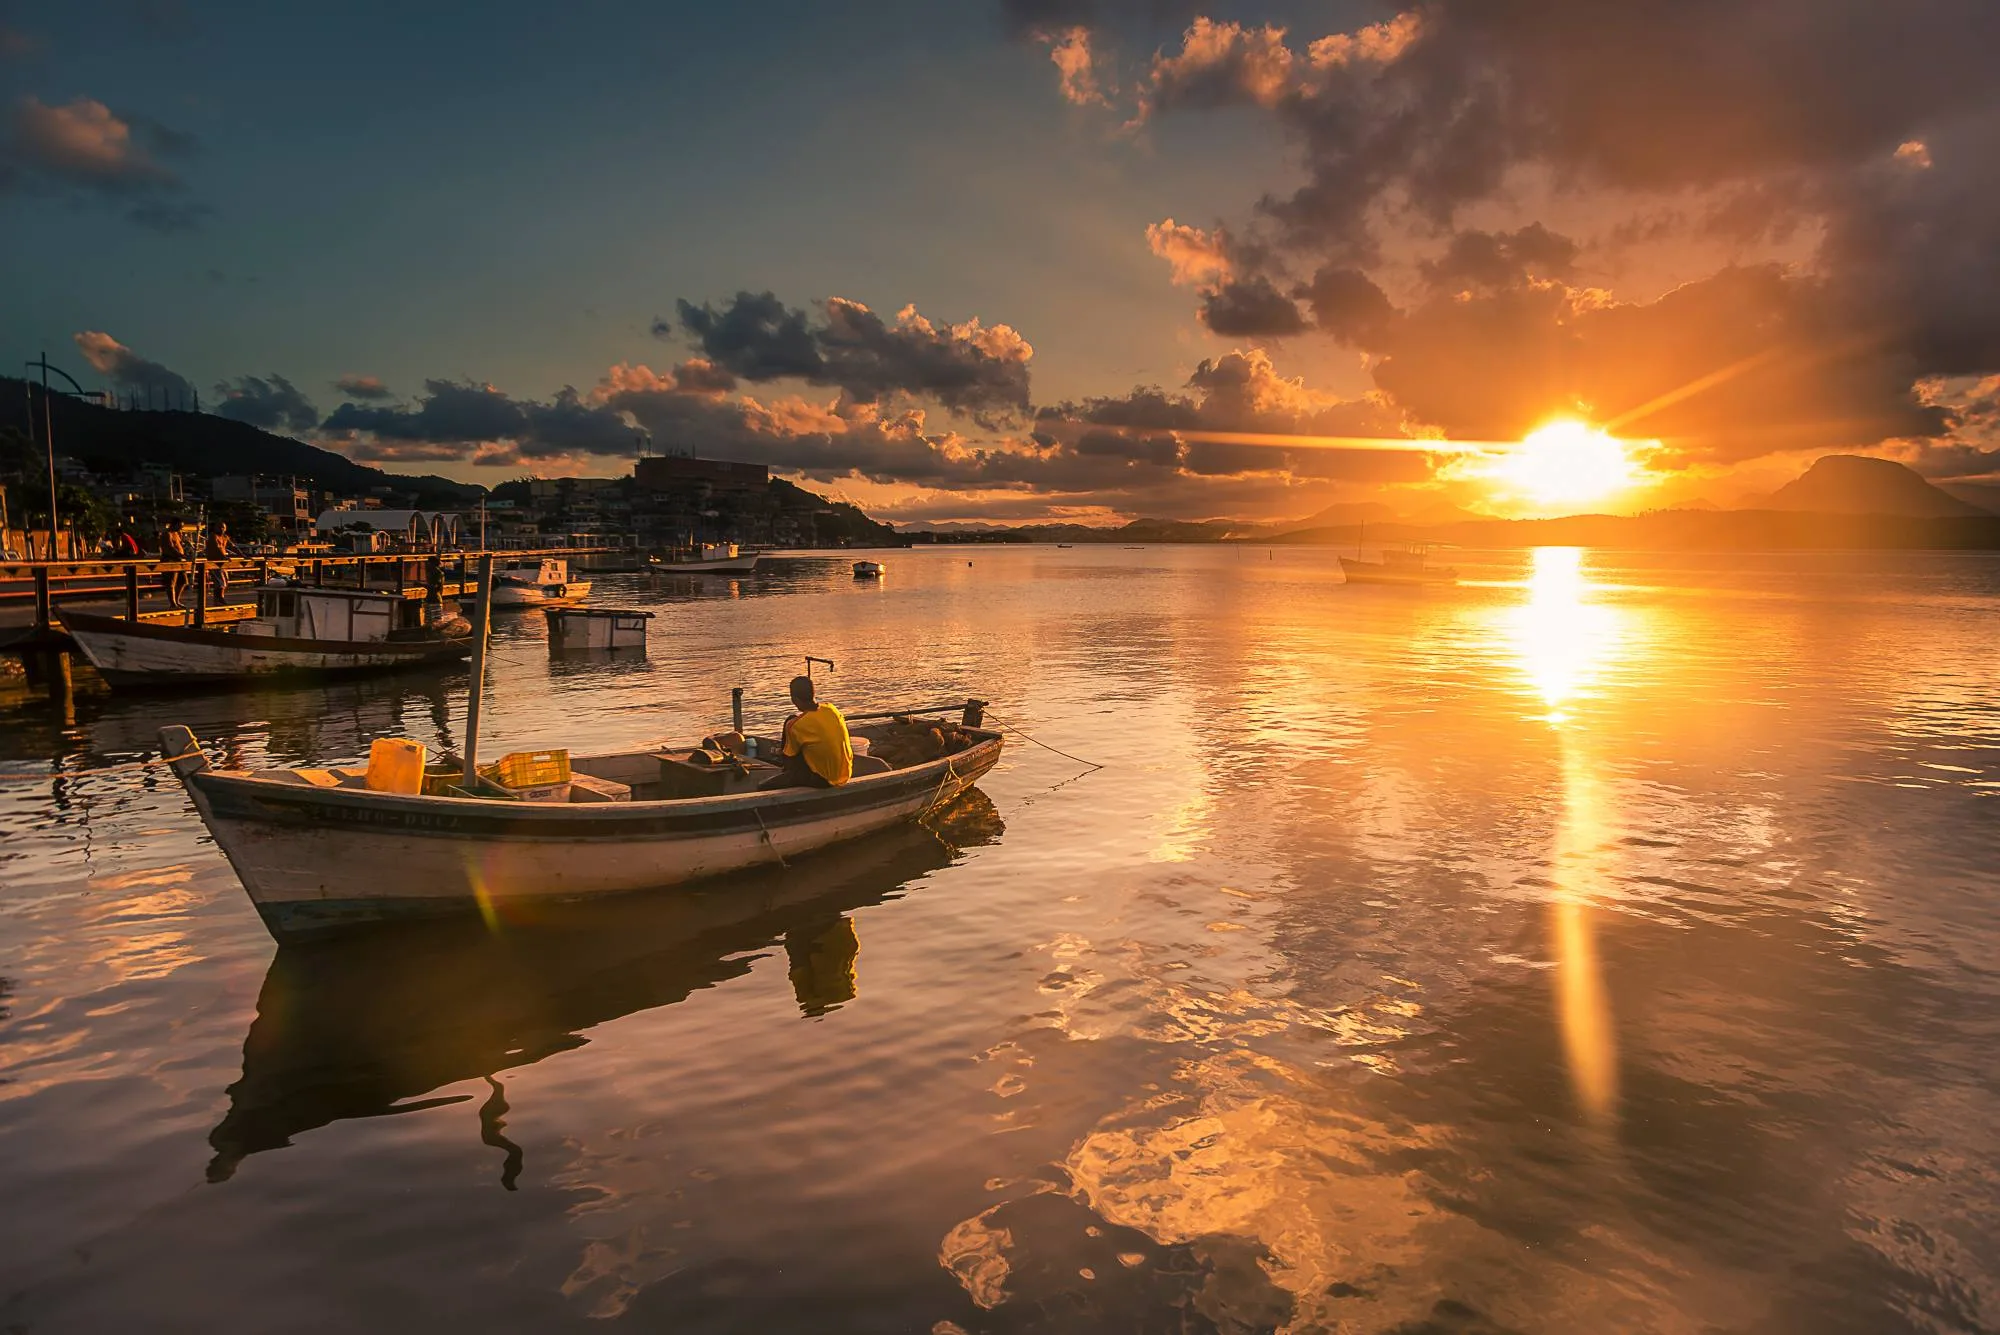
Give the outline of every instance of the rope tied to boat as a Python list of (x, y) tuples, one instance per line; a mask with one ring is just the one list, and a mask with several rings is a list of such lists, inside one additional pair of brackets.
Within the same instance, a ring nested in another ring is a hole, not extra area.
[(987, 717), (1000, 727), (1002, 731), (1021, 738), (1041, 748), (1086, 767), (1086, 773), (1099, 771), (1105, 769), (1106, 765), (1079, 757), (1041, 741), (1025, 731), (1003, 719), (989, 708), (985, 712)]
[(59, 769), (38, 773), (0, 772), (0, 782), (29, 782), (40, 783), (55, 780), (77, 779), (124, 772), (149, 769), (172, 764), (177, 761), (203, 755), (202, 749), (198, 746), (190, 750), (170, 756), (163, 756), (116, 764), (80, 769)]

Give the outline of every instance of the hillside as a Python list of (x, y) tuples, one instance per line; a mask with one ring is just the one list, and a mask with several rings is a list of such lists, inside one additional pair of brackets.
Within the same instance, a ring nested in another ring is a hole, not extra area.
[[(144, 464), (160, 464), (191, 475), (250, 475), (294, 476), (333, 491), (360, 495), (382, 486), (413, 494), (419, 507), (444, 507), (476, 502), (480, 488), (441, 477), (398, 475), (355, 462), (337, 453), (232, 420), (195, 412), (114, 410), (57, 395), (51, 403), (57, 453), (78, 459), (94, 472), (116, 474)], [(27, 393), (21, 380), (0, 376), (0, 427), (28, 432)], [(36, 421), (30, 434), (40, 441), (42, 423)]]
[(1991, 513), (1932, 485), (1914, 471), (1891, 460), (1852, 455), (1829, 455), (1816, 460), (1803, 475), (1775, 491), (1762, 509), (1845, 515), (1889, 515), (1935, 518), (1979, 516)]

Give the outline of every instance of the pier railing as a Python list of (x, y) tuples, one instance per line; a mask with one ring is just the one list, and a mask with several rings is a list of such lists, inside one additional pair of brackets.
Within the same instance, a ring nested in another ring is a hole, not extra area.
[[(204, 625), (224, 604), (209, 601), (211, 585), (219, 579), (225, 591), (232, 581), (261, 586), (277, 571), (293, 584), (326, 587), (413, 589), (416, 596), (456, 597), (476, 592), (476, 580), (469, 576), (483, 552), (466, 550), (388, 553), (267, 555), (226, 559), (141, 557), (121, 559), (0, 562), (0, 641), (14, 649), (51, 648), (66, 641), (56, 624), (61, 603), (123, 601), (126, 619), (141, 620), (149, 596), (166, 601), (178, 581), (184, 580), (193, 625)], [(621, 552), (623, 547), (563, 547), (499, 550), (489, 554), (505, 560), (538, 560), (545, 557), (567, 558)]]

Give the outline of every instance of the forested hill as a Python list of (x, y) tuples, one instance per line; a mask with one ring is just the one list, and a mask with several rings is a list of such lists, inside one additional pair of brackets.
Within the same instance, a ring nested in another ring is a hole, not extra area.
[[(157, 464), (196, 476), (259, 474), (294, 477), (333, 491), (360, 495), (383, 486), (413, 495), (419, 507), (442, 508), (475, 502), (481, 489), (443, 477), (393, 474), (353, 461), (337, 453), (243, 423), (205, 413), (180, 411), (115, 410), (58, 395), (51, 400), (56, 453), (78, 459), (94, 472), (116, 474), (142, 464)], [(27, 386), (17, 378), (0, 377), (0, 432), (10, 428), (41, 439), (42, 423), (37, 419), (29, 431)]]

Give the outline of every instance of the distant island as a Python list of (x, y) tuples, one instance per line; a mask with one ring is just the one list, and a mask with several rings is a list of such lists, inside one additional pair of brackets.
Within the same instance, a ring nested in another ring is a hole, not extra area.
[[(1415, 513), (1401, 512), (1382, 502), (1343, 503), (1289, 524), (1138, 519), (1114, 528), (1057, 523), (992, 529), (958, 525), (941, 532), (905, 534), (919, 542), (1236, 543), (1339, 546), (1426, 543), (1485, 549), (1566, 546), (1637, 550), (1908, 549), (2000, 550), (2000, 514), (1933, 484), (1902, 464), (1869, 456), (1827, 455), (1756, 507), (1732, 510), (1704, 509), (1661, 510), (1629, 516), (1586, 514), (1560, 518), (1509, 520), (1479, 516), (1434, 501)], [(2000, 489), (1972, 485), (1960, 490), (2000, 502)]]

